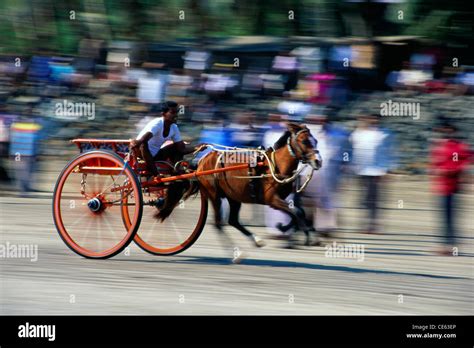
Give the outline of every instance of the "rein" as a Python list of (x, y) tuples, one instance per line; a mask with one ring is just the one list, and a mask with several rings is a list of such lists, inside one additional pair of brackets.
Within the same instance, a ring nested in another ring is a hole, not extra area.
[[(255, 151), (265, 158), (268, 162), (269, 166), (270, 174), (264, 174), (257, 176), (233, 176), (236, 178), (248, 179), (259, 178), (272, 177), (277, 183), (282, 184), (286, 184), (294, 182), (298, 177), (302, 171), (308, 167), (307, 163), (299, 169), (295, 171), (293, 175), (287, 178), (279, 179), (275, 171), (275, 150), (272, 151), (270, 157), (268, 155), (266, 151), (257, 149), (253, 149), (250, 151)], [(219, 153), (219, 155), (216, 162), (215, 169), (217, 169), (224, 153), (235, 153), (245, 151), (249, 151), (249, 148), (242, 148), (232, 147), (216, 144), (207, 144), (206, 146)], [(305, 189), (311, 179), (313, 175), (313, 170), (311, 170), (302, 186), (295, 191), (299, 193)], [(293, 154), (295, 153), (291, 150), (291, 146), (287, 141), (289, 153), (293, 157), (299, 159)], [(308, 130), (300, 130), (295, 136), (299, 135), (302, 131), (303, 132)], [(215, 178), (217, 178), (217, 174), (214, 174)]]

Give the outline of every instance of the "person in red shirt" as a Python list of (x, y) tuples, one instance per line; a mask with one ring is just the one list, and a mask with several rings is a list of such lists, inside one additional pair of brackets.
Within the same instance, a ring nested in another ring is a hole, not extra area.
[(440, 196), (440, 200), (442, 205), (444, 224), (444, 229), (446, 246), (439, 253), (446, 255), (452, 255), (454, 250), (456, 232), (454, 220), (455, 206), (456, 208), (455, 194), (460, 191), (463, 175), (467, 170), (472, 157), (468, 145), (460, 140), (456, 138), (456, 127), (445, 119), (437, 129), (441, 136), (436, 142), (432, 148), (430, 157), (431, 167), (431, 172), (433, 175), (433, 187), (436, 194)]

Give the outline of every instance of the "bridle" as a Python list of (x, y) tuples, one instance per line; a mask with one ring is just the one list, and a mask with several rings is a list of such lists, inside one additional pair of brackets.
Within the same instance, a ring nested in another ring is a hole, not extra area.
[[(305, 128), (300, 130), (296, 133), (291, 133), (291, 134), (287, 139), (287, 148), (291, 156), (299, 160), (303, 163), (307, 163), (309, 161), (308, 156), (303, 150), (300, 145), (296, 140), (299, 135), (306, 132), (309, 132), (309, 129)], [(317, 149), (313, 150), (317, 153)], [(296, 152), (299, 152), (299, 155), (296, 154)], [(297, 151), (294, 150), (295, 147)], [(291, 144), (293, 143), (294, 145)]]

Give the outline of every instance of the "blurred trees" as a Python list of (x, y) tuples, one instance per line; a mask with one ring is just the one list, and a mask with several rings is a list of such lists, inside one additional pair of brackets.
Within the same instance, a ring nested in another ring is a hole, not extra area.
[(468, 12), (461, 0), (414, 0), (398, 3), (382, 3), (372, 0), (349, 2), (340, 0), (127, 0), (1, 0), (0, 5), (0, 53), (30, 53), (39, 48), (52, 50), (67, 54), (75, 53), (80, 39), (85, 36), (108, 40), (139, 40), (165, 42), (181, 39), (239, 35), (260, 35), (289, 36), (294, 35), (332, 37), (337, 36), (420, 35), (439, 40), (464, 41), (472, 38), (472, 12)]

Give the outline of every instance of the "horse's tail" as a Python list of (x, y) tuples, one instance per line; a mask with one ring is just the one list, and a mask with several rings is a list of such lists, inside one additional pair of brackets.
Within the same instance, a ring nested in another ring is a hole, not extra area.
[(189, 187), (185, 192), (183, 196), (184, 201), (185, 200), (189, 198), (190, 196), (195, 195), (198, 193), (200, 188), (198, 180), (191, 180), (190, 183)]
[(156, 218), (162, 221), (169, 217), (175, 208), (179, 203), (181, 199), (185, 200), (189, 198), (191, 195), (196, 194), (199, 190), (199, 185), (198, 181), (190, 181), (187, 180), (179, 182), (172, 182), (168, 187), (167, 192), (167, 196), (165, 202), (163, 206), (156, 215)]

